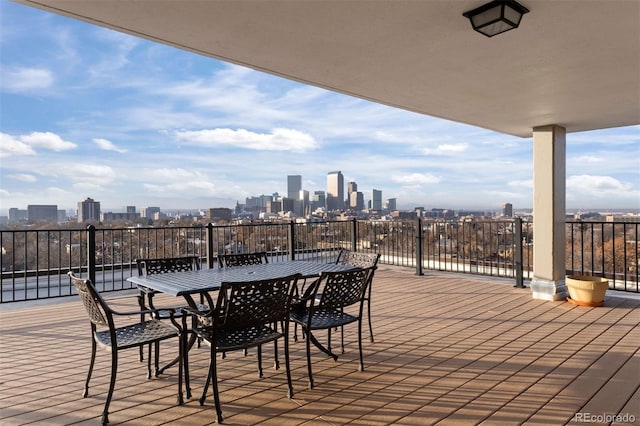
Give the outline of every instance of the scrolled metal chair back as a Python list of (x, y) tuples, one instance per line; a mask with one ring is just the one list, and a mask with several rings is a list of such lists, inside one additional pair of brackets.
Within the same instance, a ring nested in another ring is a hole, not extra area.
[(225, 296), (218, 298), (218, 305), (216, 309), (220, 316), (218, 323), (226, 328), (245, 328), (288, 319), (293, 291), (300, 275), (296, 274), (287, 277), (265, 280), (246, 282), (222, 283), (220, 294)]
[(343, 249), (340, 254), (337, 261), (338, 264), (347, 265), (356, 267), (361, 268), (368, 268), (377, 265), (380, 255), (381, 254), (364, 253), (351, 251), (349, 250)]
[(102, 299), (90, 281), (76, 276), (71, 271), (68, 274), (77, 291), (89, 317), (90, 322), (95, 325), (105, 327), (109, 326), (108, 317), (109, 313)]
[(178, 272), (195, 270), (200, 269), (200, 259), (196, 256), (188, 256), (184, 257), (151, 259), (136, 259), (139, 275), (152, 275), (173, 272)]
[(318, 303), (317, 307), (331, 309), (342, 308), (362, 302), (364, 299), (370, 276), (377, 267), (373, 266), (368, 268), (362, 268), (346, 271), (338, 272), (322, 273), (319, 285), (320, 287), (324, 281), (324, 286), (321, 290), (321, 297)]
[(262, 264), (268, 263), (266, 252), (258, 252), (254, 253), (228, 254), (218, 256), (218, 261), (219, 267), (227, 267), (242, 266)]

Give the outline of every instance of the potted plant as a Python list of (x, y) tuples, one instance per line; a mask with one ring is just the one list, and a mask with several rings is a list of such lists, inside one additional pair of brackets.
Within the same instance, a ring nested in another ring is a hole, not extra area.
[(591, 276), (567, 276), (565, 282), (569, 292), (569, 296), (567, 300), (572, 303), (583, 306), (603, 306), (606, 292), (609, 287), (609, 282), (606, 278)]

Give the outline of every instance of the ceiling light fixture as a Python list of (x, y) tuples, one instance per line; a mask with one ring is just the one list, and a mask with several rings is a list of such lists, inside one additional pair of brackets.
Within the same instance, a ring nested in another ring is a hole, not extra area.
[(524, 14), (530, 12), (527, 8), (518, 3), (514, 0), (496, 0), (462, 14), (470, 20), (474, 30), (483, 34), (488, 37), (492, 37), (496, 35), (513, 29), (519, 26), (521, 19)]

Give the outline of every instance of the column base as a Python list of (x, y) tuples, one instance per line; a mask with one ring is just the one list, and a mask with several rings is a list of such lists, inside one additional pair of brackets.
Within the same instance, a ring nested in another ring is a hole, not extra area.
[(532, 292), (532, 298), (541, 300), (554, 301), (565, 300), (569, 294), (564, 280), (553, 281), (534, 277), (531, 282), (530, 285)]

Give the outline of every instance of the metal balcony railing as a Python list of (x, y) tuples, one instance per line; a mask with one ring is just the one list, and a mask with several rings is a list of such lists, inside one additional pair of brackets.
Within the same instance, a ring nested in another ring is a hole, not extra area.
[[(198, 255), (209, 268), (214, 268), (219, 253), (266, 251), (273, 262), (289, 259), (304, 259), (325, 262), (334, 261), (340, 248), (382, 254), (379, 263), (414, 268), (417, 274), (430, 270), (486, 275), (514, 279), (516, 287), (524, 287), (524, 283), (532, 278), (533, 264), (533, 223), (516, 220), (453, 221), (431, 220), (391, 221), (354, 220), (301, 223), (264, 223), (229, 225), (111, 228), (60, 229), (50, 230), (0, 230), (2, 277), (1, 303), (64, 296), (74, 294), (66, 273), (71, 270), (88, 274), (102, 292), (132, 288), (126, 279), (135, 273), (135, 259)], [(612, 289), (638, 293), (639, 223), (615, 222), (567, 222), (567, 236), (566, 267), (568, 275), (594, 275), (608, 278)]]

